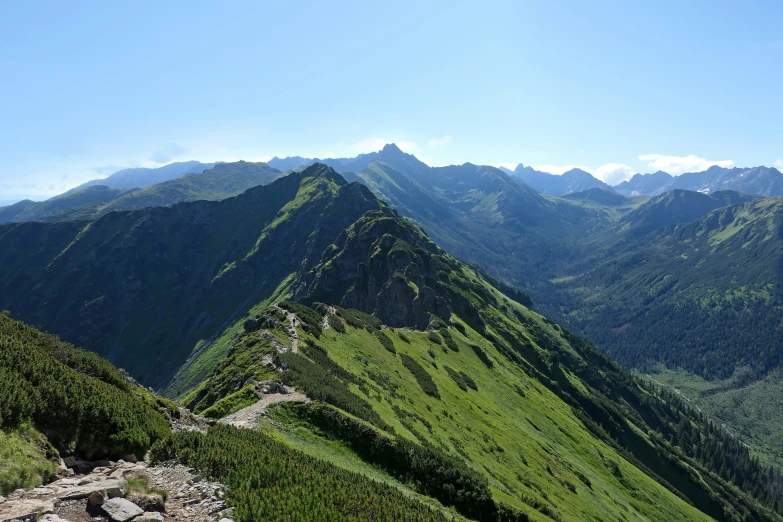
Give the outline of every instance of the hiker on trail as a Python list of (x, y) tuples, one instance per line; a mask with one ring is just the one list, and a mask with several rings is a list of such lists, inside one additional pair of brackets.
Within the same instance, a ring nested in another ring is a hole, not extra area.
[(286, 371), (288, 367), (288, 363), (283, 361), (282, 366), (283, 371)]
[(281, 366), (281, 362), (279, 354), (276, 353), (274, 359), (274, 363), (275, 367), (279, 367)]

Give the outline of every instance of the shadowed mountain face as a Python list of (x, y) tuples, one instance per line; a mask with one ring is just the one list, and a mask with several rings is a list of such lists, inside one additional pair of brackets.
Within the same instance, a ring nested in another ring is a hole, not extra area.
[(561, 175), (555, 175), (538, 171), (520, 164), (514, 171), (513, 175), (539, 192), (550, 195), (561, 196), (573, 193), (580, 192), (593, 188), (598, 188), (610, 192), (614, 192), (613, 188), (585, 171), (576, 168), (568, 171)]
[(638, 196), (658, 194), (668, 184), (672, 181), (673, 176), (663, 171), (658, 171), (651, 174), (636, 174), (629, 180), (623, 182), (613, 187), (616, 192), (625, 196)]
[(93, 222), (27, 223), (0, 226), (0, 308), (12, 308), (14, 316), (53, 332), (109, 358), (145, 382), (157, 386), (163, 385), (197, 345), (216, 333), (225, 322), (268, 297), (291, 274), (317, 264), (322, 251), (348, 226), (366, 212), (382, 205), (362, 185), (348, 183), (325, 166), (316, 165), (303, 171), (220, 202), (199, 201), (166, 208), (150, 208), (133, 212), (113, 212)]
[(587, 190), (579, 192), (576, 192), (563, 196), (567, 199), (575, 201), (593, 202), (600, 205), (615, 206), (627, 204), (629, 203), (629, 199), (614, 192), (610, 192), (599, 188), (592, 188)]
[(704, 216), (709, 212), (717, 208), (732, 206), (759, 199), (757, 196), (746, 195), (733, 191), (720, 191), (710, 194), (681, 190), (673, 190), (662, 195), (652, 198), (635, 210), (626, 215), (622, 220), (630, 226), (636, 236), (640, 236), (672, 224), (693, 222)]

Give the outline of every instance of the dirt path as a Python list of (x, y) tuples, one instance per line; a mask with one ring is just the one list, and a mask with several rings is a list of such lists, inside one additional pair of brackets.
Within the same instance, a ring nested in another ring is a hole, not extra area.
[(251, 429), (257, 427), (260, 418), (266, 415), (267, 408), (274, 403), (293, 401), (302, 402), (310, 402), (310, 400), (306, 395), (291, 388), (287, 388), (288, 393), (262, 394), (258, 402), (217, 421), (221, 423), (233, 425), (237, 427)]

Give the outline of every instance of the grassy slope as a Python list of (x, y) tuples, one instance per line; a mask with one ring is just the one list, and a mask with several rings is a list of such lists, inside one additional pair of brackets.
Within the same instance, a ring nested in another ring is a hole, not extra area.
[(89, 186), (79, 191), (63, 195), (41, 202), (32, 202), (26, 201), (10, 206), (0, 208), (0, 223), (56, 219), (60, 214), (66, 214), (76, 207), (98, 207), (108, 205), (119, 198), (133, 194), (138, 189), (114, 189), (103, 186)]
[[(404, 332), (412, 344), (393, 334), (395, 348), (382, 346), (375, 333), (351, 329), (342, 335), (343, 321), (337, 321), (317, 341), (301, 330), (303, 351), (316, 365), (292, 357), (291, 383), (384, 429), (388, 425), (419, 440), (427, 440), (453, 454), (464, 453), (474, 459), (474, 465), (492, 480), (499, 500), (519, 499), (529, 491), (559, 492), (554, 504), (573, 513), (596, 501), (593, 477), (609, 489), (608, 472), (622, 488), (630, 488), (627, 473), (651, 484), (647, 497), (629, 493), (629, 506), (664, 518), (674, 513), (656, 498), (666, 481), (706, 512), (719, 517), (724, 508), (741, 514), (754, 503), (687, 457), (669, 442), (682, 418), (679, 406), (670, 407), (663, 396), (644, 388), (586, 344), (517, 303), (483, 280), (478, 272), (439, 250), (420, 230), (391, 212), (369, 212), (348, 228), (325, 253), (320, 264), (307, 274), (295, 293), (309, 302), (318, 301), (361, 307), (400, 326), (400, 320), (422, 324), (420, 315), (409, 315), (420, 297), (442, 311), (441, 303), (450, 302), (466, 321), (467, 339), (451, 328), (451, 336)], [(219, 371), (202, 386), (203, 391), (227, 387), (239, 391), (260, 368), (257, 362), (271, 347), (242, 341), (241, 335), (225, 367), (237, 370)], [(534, 470), (539, 489), (531, 485), (518, 490), (527, 478), (510, 474), (526, 467), (522, 458), (540, 463)], [(320, 329), (320, 318), (303, 309), (300, 318), (314, 336)], [(467, 344), (474, 344), (496, 361), (490, 371)], [(555, 510), (543, 496), (528, 496), (528, 504)], [(613, 453), (620, 452), (638, 468), (625, 472)], [(355, 401), (346, 395), (345, 382), (366, 401)], [(592, 499), (583, 506), (575, 479), (590, 491), (580, 494)], [(209, 399), (197, 408), (208, 408), (212, 399), (203, 393), (194, 403)], [(477, 382), (478, 392), (467, 387), (467, 378)], [(431, 374), (412, 375), (419, 365)], [(327, 352), (344, 370), (323, 358)], [(649, 478), (656, 474), (664, 478), (659, 485)], [(497, 459), (497, 467), (486, 464), (491, 457)], [(551, 471), (545, 471), (544, 460), (549, 460)], [(616, 448), (608, 458), (604, 448)], [(459, 341), (449, 348), (448, 337)], [(466, 377), (453, 379), (463, 371)], [(310, 347), (317, 344), (326, 352)]]
[(212, 342), (253, 307), (282, 289), (289, 275), (317, 263), (319, 255), (341, 230), (366, 211), (383, 205), (359, 184), (349, 185), (331, 170), (317, 166), (222, 201), (182, 203), (173, 207), (111, 213), (93, 222), (27, 223), (0, 226), (0, 307), (11, 309), (14, 316), (57, 333), (67, 340), (100, 353), (148, 385), (162, 386), (191, 355)]
[[(347, 326), (345, 335), (328, 328), (317, 340), (299, 329), (302, 342), (323, 346), (332, 359), (361, 380), (350, 386), (352, 391), (367, 401), (397, 433), (412, 440), (426, 441), (451, 453), (465, 457), (471, 466), (488, 478), (496, 499), (528, 512), (534, 520), (549, 520), (521, 500), (524, 496), (550, 508), (567, 520), (710, 520), (691, 507), (624, 460), (610, 447), (596, 439), (573, 414), (572, 409), (517, 365), (509, 362), (483, 337), (468, 327), (464, 337), (452, 328), (451, 332), (459, 347), (458, 353), (432, 342), (426, 332), (404, 332), (410, 343), (405, 342), (392, 330), (386, 330), (398, 353), (393, 355), (368, 331)], [(294, 421), (282, 428), (287, 440), (307, 452), (351, 469), (370, 472), (338, 444), (320, 439)], [(439, 391), (439, 400), (425, 394), (413, 375), (402, 365), (399, 354), (406, 354), (420, 363), (432, 377)], [(476, 383), (478, 390), (463, 391), (448, 375), (445, 366), (467, 373)], [(494, 365), (490, 370), (476, 355), (467, 343), (480, 345), (492, 358)], [(529, 318), (554, 335), (556, 331), (535, 314), (525, 311)], [(277, 415), (278, 420), (291, 422), (291, 417)], [(619, 474), (613, 471), (612, 462), (619, 463)], [(394, 407), (405, 412), (400, 418)], [(580, 476), (590, 482), (589, 488)]]
[(53, 476), (57, 468), (56, 462), (47, 453), (48, 443), (43, 435), (30, 426), (26, 425), (12, 430), (0, 430), (0, 494), (4, 495), (18, 488), (30, 488), (40, 486)]
[(325, 438), (313, 432), (312, 426), (303, 421), (284, 408), (274, 408), (270, 415), (279, 423), (275, 425), (268, 423), (260, 424), (260, 428), (278, 440), (282, 441), (308, 455), (330, 463), (341, 468), (359, 473), (370, 479), (395, 488), (407, 496), (433, 508), (441, 512), (449, 518), (457, 522), (467, 520), (452, 509), (444, 507), (441, 503), (434, 499), (421, 494), (412, 489), (411, 485), (402, 483), (384, 471), (370, 464), (366, 463), (340, 441)]
[(77, 349), (53, 336), (45, 334), (0, 313), (0, 495), (17, 488), (39, 485), (51, 477), (56, 468), (58, 451), (86, 458), (117, 458), (130, 453), (143, 454), (153, 442), (169, 432), (168, 420), (159, 412), (175, 410), (173, 403), (155, 396), (144, 388), (128, 382), (119, 371), (97, 355)]

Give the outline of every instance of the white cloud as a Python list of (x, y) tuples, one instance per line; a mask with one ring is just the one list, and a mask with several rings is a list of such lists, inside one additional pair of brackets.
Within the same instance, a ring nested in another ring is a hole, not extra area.
[(407, 141), (398, 141), (400, 142), (396, 142), (396, 144), (403, 152), (410, 153), (418, 149), (417, 145), (415, 143)]
[(565, 165), (539, 164), (537, 165), (531, 165), (532, 168), (536, 170), (556, 175), (561, 175), (566, 172), (573, 169), (577, 168), (585, 171), (590, 173), (594, 170), (584, 166)]
[(450, 136), (443, 136), (443, 137), (431, 139), (428, 142), (428, 147), (437, 147), (439, 146), (448, 144), (452, 142), (452, 137)]
[(516, 163), (504, 163), (500, 162), (502, 163), (495, 163), (490, 166), (492, 166), (496, 168), (498, 168), (502, 167), (512, 171), (516, 169), (517, 165)]
[(706, 170), (710, 167), (715, 165), (726, 168), (734, 167), (734, 160), (709, 160), (694, 155), (684, 156), (667, 156), (659, 154), (647, 154), (639, 156), (639, 160), (647, 163), (648, 165), (656, 170), (661, 170), (673, 175), (681, 174), (687, 172), (698, 172)]
[(627, 165), (616, 163), (610, 163), (601, 166), (594, 170), (592, 173), (595, 177), (611, 186), (616, 185), (631, 178), (635, 172)]
[(783, 168), (783, 159), (778, 159), (780, 160), (775, 161), (774, 165), (779, 168)]

